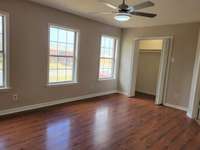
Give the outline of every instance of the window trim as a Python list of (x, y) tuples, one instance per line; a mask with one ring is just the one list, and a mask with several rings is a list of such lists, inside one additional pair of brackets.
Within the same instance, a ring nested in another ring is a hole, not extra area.
[[(79, 61), (79, 47), (80, 39), (79, 41), (80, 37), (80, 30), (76, 29), (70, 27), (57, 24), (52, 23), (48, 23), (48, 51), (47, 58), (48, 56), (47, 61), (47, 87), (52, 87), (63, 86), (77, 84), (79, 83), (78, 73)], [(49, 66), (50, 50), (50, 31), (49, 33), (50, 27), (54, 27), (62, 29), (69, 31), (75, 32), (75, 43), (74, 54), (73, 71), (73, 80), (71, 81), (53, 82), (51, 84), (49, 81)]]
[(3, 42), (3, 68), (4, 66), (3, 71), (4, 75), (3, 80), (3, 84), (5, 85), (1, 86), (0, 87), (1, 92), (2, 90), (6, 90), (11, 89), (10, 84), (10, 63), (9, 65), (10, 60), (9, 49), (10, 49), (9, 44), (9, 17), (10, 19), (9, 14), (10, 13), (3, 11), (0, 10), (0, 15), (3, 16), (3, 37), (4, 35)]
[[(119, 39), (118, 37), (104, 34), (103, 33), (100, 37), (100, 43), (99, 41), (100, 45), (99, 51), (98, 66), (98, 72), (97, 77), (98, 81), (102, 81), (115, 80), (117, 79), (118, 65), (119, 45)], [(114, 52), (114, 57), (111, 59), (114, 60), (113, 66), (112, 69), (112, 77), (108, 78), (101, 78), (99, 77), (100, 65), (101, 53), (101, 49), (102, 37), (106, 37), (111, 38), (115, 40), (114, 43), (115, 43), (114, 48), (115, 49)]]

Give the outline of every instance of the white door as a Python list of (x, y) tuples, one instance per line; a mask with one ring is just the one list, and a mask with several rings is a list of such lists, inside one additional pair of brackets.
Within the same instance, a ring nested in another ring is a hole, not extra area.
[(169, 53), (170, 43), (170, 39), (164, 39), (163, 42), (163, 50), (162, 48), (161, 53), (160, 67), (159, 71), (158, 80), (156, 92), (156, 104), (162, 104), (165, 102), (163, 101), (166, 93), (165, 94), (166, 90), (166, 85), (167, 75), (168, 71), (167, 73), (168, 68), (167, 70), (168, 65)]

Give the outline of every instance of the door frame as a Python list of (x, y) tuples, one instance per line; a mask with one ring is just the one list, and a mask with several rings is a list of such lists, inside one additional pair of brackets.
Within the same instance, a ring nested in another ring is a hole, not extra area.
[(131, 97), (135, 96), (136, 86), (137, 70), (138, 66), (139, 54), (138, 44), (140, 40), (163, 40), (163, 48), (161, 52), (161, 57), (160, 64), (158, 81), (156, 91), (156, 99), (155, 104), (159, 105), (161, 104), (165, 104), (166, 94), (168, 85), (168, 81), (170, 65), (172, 60), (173, 40), (173, 36), (159, 36), (155, 37), (138, 37), (134, 39), (133, 46), (133, 51), (131, 51), (131, 56), (130, 75), (130, 80), (129, 85), (128, 96)]

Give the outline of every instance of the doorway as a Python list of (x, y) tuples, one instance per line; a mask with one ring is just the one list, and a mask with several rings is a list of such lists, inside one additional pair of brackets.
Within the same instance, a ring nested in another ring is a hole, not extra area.
[(138, 57), (137, 76), (136, 77), (136, 90), (135, 88), (136, 93), (140, 94), (151, 95), (154, 100), (156, 96), (156, 90), (158, 78), (159, 69), (160, 63), (161, 53), (163, 45), (163, 40), (139, 40), (139, 44), (138, 48), (139, 52)]
[(129, 94), (130, 97), (134, 97), (136, 93), (137, 92), (141, 92), (146, 94), (155, 95), (155, 104), (165, 104), (165, 99), (166, 95), (167, 87), (168, 74), (170, 65), (172, 50), (172, 37), (152, 37), (150, 38), (137, 38), (134, 42), (134, 48), (132, 56), (131, 75)]

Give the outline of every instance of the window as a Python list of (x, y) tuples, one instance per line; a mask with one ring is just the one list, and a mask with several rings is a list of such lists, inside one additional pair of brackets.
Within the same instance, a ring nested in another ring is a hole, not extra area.
[(115, 57), (117, 46), (117, 40), (115, 38), (106, 36), (102, 36), (101, 39), (101, 44), (100, 57), (99, 74), (99, 79), (110, 79), (115, 78), (115, 67), (116, 57)]
[(6, 42), (7, 44), (6, 35), (6, 18), (7, 20), (6, 16), (0, 14), (0, 88), (6, 88), (8, 86), (7, 75), (7, 53), (6, 49), (7, 47)]
[(49, 83), (52, 84), (57, 83), (76, 82), (76, 67), (77, 63), (76, 59), (77, 59), (76, 53), (77, 45), (77, 40), (78, 34), (76, 31), (69, 29), (52, 25), (50, 25), (49, 32), (50, 38), (49, 45), (50, 49), (49, 56)]

